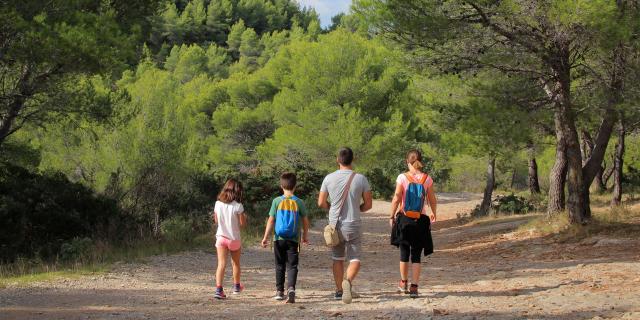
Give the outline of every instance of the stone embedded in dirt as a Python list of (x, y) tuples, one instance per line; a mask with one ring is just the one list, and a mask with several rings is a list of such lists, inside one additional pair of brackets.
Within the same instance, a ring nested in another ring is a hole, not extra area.
[(598, 242), (594, 245), (597, 247), (606, 246), (612, 246), (617, 245), (624, 244), (630, 241), (629, 239), (617, 239), (605, 238), (597, 241)]
[(591, 238), (587, 238), (581, 241), (579, 244), (583, 246), (591, 246), (596, 244), (600, 239), (601, 238), (595, 237), (589, 237)]
[(337, 317), (342, 316), (342, 313), (340, 312), (335, 312), (331, 314), (330, 317)]
[(433, 311), (433, 315), (447, 315), (450, 313), (446, 310), (442, 309), (435, 309), (434, 307)]

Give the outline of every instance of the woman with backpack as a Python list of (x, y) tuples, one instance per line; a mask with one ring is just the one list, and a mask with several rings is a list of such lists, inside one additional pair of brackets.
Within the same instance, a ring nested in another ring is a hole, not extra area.
[[(406, 161), (409, 171), (398, 176), (394, 196), (391, 207), (390, 225), (392, 229), (391, 244), (400, 248), (400, 274), (401, 278), (398, 287), (398, 291), (409, 295), (413, 298), (418, 297), (418, 288), (421, 266), (421, 256), (424, 251), (425, 256), (433, 253), (433, 245), (430, 228), (431, 223), (436, 221), (437, 200), (433, 188), (433, 181), (427, 173), (423, 172), (422, 155), (418, 150), (410, 150), (406, 156)], [(411, 264), (412, 274), (410, 287), (408, 282), (409, 270), (409, 260)], [(431, 207), (431, 215), (427, 217), (427, 207)]]

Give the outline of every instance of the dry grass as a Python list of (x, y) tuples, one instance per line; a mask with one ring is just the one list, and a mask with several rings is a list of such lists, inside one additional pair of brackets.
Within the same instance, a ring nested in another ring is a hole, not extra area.
[(586, 238), (595, 236), (636, 237), (640, 234), (640, 204), (631, 204), (613, 208), (595, 207), (592, 211), (592, 218), (586, 225), (578, 225), (569, 223), (568, 214), (565, 212), (550, 216), (543, 214), (518, 228), (518, 232), (539, 236), (555, 236), (559, 242), (572, 241), (578, 241)]
[(143, 241), (127, 246), (114, 246), (104, 243), (96, 243), (88, 254), (74, 261), (60, 262), (62, 261), (45, 262), (38, 260), (19, 259), (11, 264), (0, 265), (0, 288), (5, 287), (10, 284), (20, 286), (36, 281), (49, 281), (61, 278), (77, 277), (82, 275), (103, 273), (109, 270), (111, 265), (116, 262), (131, 262), (142, 261), (146, 257), (163, 254), (171, 254), (196, 248), (213, 248), (213, 234), (204, 234), (197, 237), (190, 243), (165, 241), (159, 242), (155, 240)]

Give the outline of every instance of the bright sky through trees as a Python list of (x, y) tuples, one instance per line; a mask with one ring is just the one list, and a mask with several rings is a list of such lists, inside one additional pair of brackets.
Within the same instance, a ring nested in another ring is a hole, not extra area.
[(298, 0), (301, 6), (306, 7), (310, 7), (314, 8), (320, 17), (322, 27), (328, 27), (331, 23), (331, 18), (336, 15), (342, 12), (347, 13), (351, 4), (351, 0)]

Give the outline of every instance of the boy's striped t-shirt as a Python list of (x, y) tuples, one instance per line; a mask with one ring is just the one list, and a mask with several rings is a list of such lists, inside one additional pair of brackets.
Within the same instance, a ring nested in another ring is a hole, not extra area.
[[(307, 215), (307, 211), (303, 201), (297, 197), (293, 196), (291, 199), (296, 201), (298, 208), (298, 213), (301, 219)], [(278, 207), (283, 200), (283, 196), (279, 196), (272, 201), (272, 205), (269, 214), (270, 217), (275, 217), (278, 209)], [(274, 240), (289, 240), (299, 242), (300, 238), (301, 232), (298, 232), (298, 237), (294, 238), (285, 238), (278, 236), (274, 234)], [(301, 222), (299, 228), (303, 227)]]

